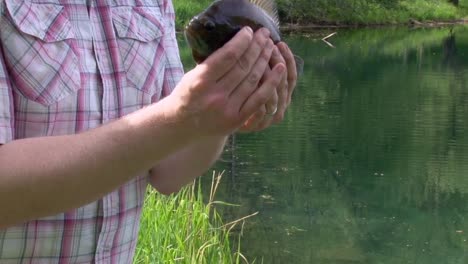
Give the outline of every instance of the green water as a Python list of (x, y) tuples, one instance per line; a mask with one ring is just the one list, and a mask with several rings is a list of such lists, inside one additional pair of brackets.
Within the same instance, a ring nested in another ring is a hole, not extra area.
[(245, 223), (241, 245), (247, 259), (262, 263), (468, 263), (468, 27), (435, 29), (379, 29), (341, 30), (330, 40), (336, 48), (330, 48), (322, 42), (306, 36), (289, 36), (287, 40), (293, 50), (305, 59), (305, 70), (284, 122), (261, 133), (237, 135), (216, 166), (216, 170), (225, 170), (225, 175), (217, 197), (221, 200), (238, 204), (239, 207), (223, 207), (226, 220), (234, 219), (256, 212), (260, 213)]

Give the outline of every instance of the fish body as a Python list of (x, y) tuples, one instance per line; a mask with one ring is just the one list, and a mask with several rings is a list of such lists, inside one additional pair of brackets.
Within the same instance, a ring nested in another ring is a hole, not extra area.
[[(193, 59), (198, 63), (202, 62), (215, 51), (220, 48), (245, 26), (249, 26), (255, 31), (263, 27), (267, 28), (271, 34), (271, 38), (275, 44), (281, 41), (278, 16), (276, 6), (274, 0), (217, 0), (197, 16), (193, 17), (185, 29), (185, 36), (188, 43), (192, 50)], [(296, 64), (299, 74), (302, 73), (302, 69), (304, 63), (302, 59), (296, 56)]]

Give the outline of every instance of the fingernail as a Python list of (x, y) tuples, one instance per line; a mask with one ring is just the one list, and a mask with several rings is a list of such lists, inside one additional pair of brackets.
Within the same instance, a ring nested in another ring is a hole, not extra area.
[(253, 30), (248, 26), (244, 27), (245, 31), (246, 30), (251, 34), (253, 34)]
[(283, 50), (283, 52), (287, 51), (287, 45), (283, 44), (285, 43), (281, 43), (278, 45), (282, 52)]
[(284, 46), (282, 45), (277, 46), (280, 47), (277, 49), (281, 52), (284, 52), (285, 50)]

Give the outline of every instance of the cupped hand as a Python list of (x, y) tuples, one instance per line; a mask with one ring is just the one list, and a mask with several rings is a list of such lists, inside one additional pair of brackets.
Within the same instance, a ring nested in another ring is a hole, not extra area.
[(275, 46), (269, 36), (268, 30), (264, 29), (259, 30), (254, 34), (250, 28), (244, 28), (229, 42), (184, 76), (170, 96), (173, 106), (172, 110), (180, 122), (186, 124), (186, 128), (195, 136), (201, 137), (212, 136), (226, 136), (236, 131), (274, 95), (282, 79), (286, 66), (278, 62), (272, 69), (265, 73), (269, 67), (269, 63)]
[(276, 65), (283, 64), (287, 66), (287, 72), (284, 73), (274, 95), (268, 100), (266, 104), (259, 108), (257, 112), (248, 119), (240, 129), (241, 132), (247, 132), (260, 131), (280, 122), (284, 119), (284, 116), (291, 102), (292, 95), (297, 83), (297, 72), (295, 59), (293, 54), (286, 43), (282, 42), (277, 44), (274, 50), (269, 65), (271, 66), (266, 68), (265, 75), (271, 74), (270, 68), (274, 68)]

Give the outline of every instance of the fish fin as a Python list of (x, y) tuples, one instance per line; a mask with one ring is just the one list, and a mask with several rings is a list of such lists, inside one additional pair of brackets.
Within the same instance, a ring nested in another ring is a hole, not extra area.
[(257, 6), (263, 10), (267, 14), (268, 14), (273, 21), (279, 29), (279, 18), (276, 4), (275, 0), (247, 0), (251, 3)]
[(304, 70), (304, 60), (300, 57), (296, 55), (294, 55), (294, 59), (296, 63), (296, 69), (297, 75), (298, 77), (302, 75)]

